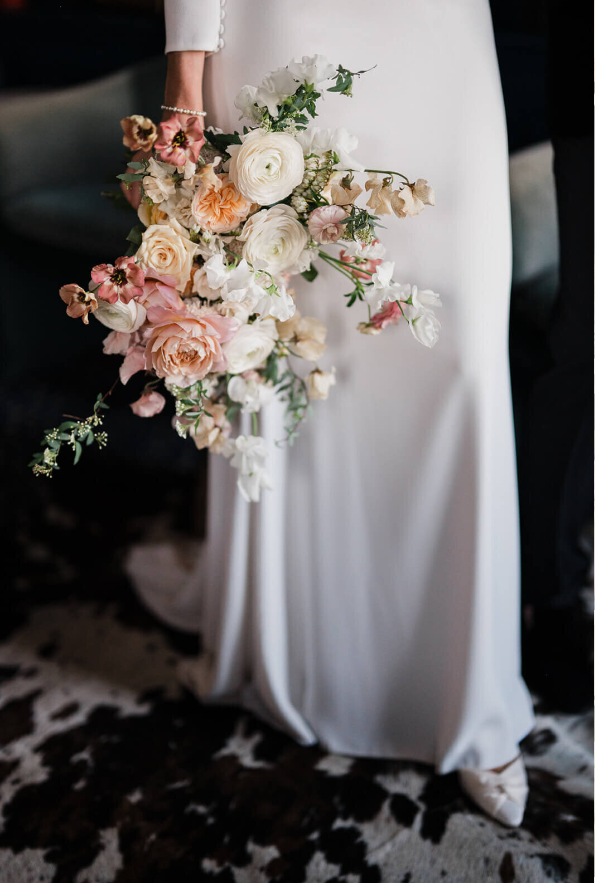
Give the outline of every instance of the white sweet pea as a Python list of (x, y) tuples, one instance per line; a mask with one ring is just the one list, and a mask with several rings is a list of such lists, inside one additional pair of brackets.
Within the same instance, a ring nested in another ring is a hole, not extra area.
[(269, 318), (254, 321), (252, 324), (240, 326), (231, 340), (224, 344), (222, 348), (227, 360), (227, 371), (232, 374), (240, 374), (258, 367), (264, 362), (273, 349), (277, 338), (277, 332), (274, 319)]
[(205, 263), (204, 270), (209, 288), (217, 292), (223, 301), (245, 306), (249, 313), (256, 313), (263, 317), (272, 316), (282, 321), (290, 319), (295, 311), (295, 303), (283, 284), (274, 282), (272, 276), (261, 268), (265, 263), (257, 260), (253, 268), (243, 258), (235, 268), (227, 267), (221, 255), (216, 255)]
[(326, 80), (333, 78), (337, 72), (336, 66), (332, 64), (323, 56), (316, 55), (311, 57), (303, 56), (301, 62), (293, 61), (288, 65), (288, 69), (295, 79), (300, 83), (308, 83), (316, 86)]
[(172, 174), (176, 170), (174, 166), (150, 158), (148, 163), (147, 170), (148, 174), (144, 177), (142, 183), (143, 189), (147, 197), (155, 204), (159, 204), (173, 195), (175, 191), (175, 185), (172, 178)]
[(268, 405), (273, 399), (275, 392), (274, 388), (270, 382), (264, 383), (255, 377), (236, 375), (229, 380), (227, 391), (230, 399), (242, 405), (242, 412), (247, 413), (257, 413), (264, 406)]
[(103, 325), (117, 332), (130, 334), (138, 330), (145, 320), (146, 316), (146, 310), (144, 306), (133, 299), (126, 303), (119, 301), (112, 303), (99, 299), (97, 308), (93, 314)]
[(394, 271), (395, 263), (390, 261), (384, 261), (377, 267), (376, 271), (371, 278), (371, 281), (375, 289), (384, 289), (388, 287), (392, 284), (392, 276)]
[(306, 382), (309, 398), (312, 399), (324, 400), (328, 398), (330, 388), (336, 384), (336, 370), (333, 366), (331, 372), (324, 372), (316, 369), (306, 376)]
[(263, 317), (271, 316), (281, 322), (285, 322), (292, 318), (296, 311), (296, 304), (283, 283), (275, 283), (275, 290), (271, 291), (271, 286), (272, 280), (268, 274), (256, 273), (255, 276), (258, 281), (253, 289), (254, 293), (259, 287), (262, 292), (260, 299), (252, 306), (252, 311)]
[(353, 158), (350, 154), (358, 148), (358, 139), (344, 128), (333, 129), (327, 128), (312, 127), (297, 133), (296, 139), (301, 146), (305, 155), (314, 154), (321, 156), (330, 150), (337, 154), (340, 162), (334, 167), (339, 170), (349, 170), (364, 171), (364, 166)]
[(257, 88), (250, 85), (244, 85), (234, 100), (234, 105), (241, 113), (240, 119), (244, 118), (255, 124), (260, 124), (262, 117), (262, 112), (259, 108), (255, 106), (256, 102), (256, 98)]
[(441, 326), (431, 307), (438, 307), (443, 306), (439, 295), (430, 290), (419, 290), (416, 285), (412, 285), (410, 294), (411, 304), (403, 304), (404, 312), (414, 337), (425, 346), (431, 348), (437, 343), (439, 330)]
[(384, 257), (386, 251), (385, 247), (378, 239), (368, 245), (354, 240), (348, 242), (344, 249), (347, 255), (364, 259), (376, 259)]
[(269, 477), (264, 467), (266, 462), (267, 452), (266, 444), (263, 438), (256, 436), (247, 436), (241, 435), (234, 439), (228, 439), (221, 452), (230, 459), (230, 465), (238, 470), (239, 474), (237, 484), (239, 490), (246, 502), (259, 502), (261, 489), (271, 489), (272, 487)]
[(264, 78), (261, 84), (256, 91), (255, 96), (256, 103), (261, 107), (266, 107), (272, 117), (276, 117), (280, 106), (284, 100), (295, 93), (298, 85), (294, 77), (287, 68), (281, 68), (272, 72)]

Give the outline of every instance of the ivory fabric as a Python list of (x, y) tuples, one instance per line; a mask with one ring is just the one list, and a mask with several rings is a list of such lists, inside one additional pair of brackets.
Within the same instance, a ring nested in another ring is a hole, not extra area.
[[(357, 158), (368, 166), (426, 177), (436, 190), (436, 207), (411, 220), (386, 219), (381, 235), (396, 266), (395, 279), (439, 291), (443, 298), (441, 342), (431, 351), (416, 343), (405, 324), (372, 338), (355, 331), (363, 308), (345, 309), (343, 278), (323, 265), (315, 283), (294, 280), (300, 312), (321, 318), (329, 327), (328, 349), (321, 367), (338, 369), (328, 402), (318, 403), (294, 447), (278, 449), (273, 442), (283, 437), (283, 405), (270, 406), (260, 418), (261, 433), (268, 440), (273, 488), (258, 505), (244, 503), (235, 487), (236, 474), (223, 457), (211, 456), (208, 538), (191, 575), (136, 577), (138, 590), (154, 611), (176, 626), (202, 631), (207, 651), (183, 675), (207, 702), (239, 703), (306, 745), (317, 740), (336, 753), (427, 761), (442, 771), (496, 767), (516, 757), (518, 741), (532, 728), (531, 700), (519, 673), (519, 563), (516, 480), (507, 347), (511, 257), (506, 130), (488, 0), (399, 0), (361, 4), (347, 0), (227, 0), (224, 47), (205, 66), (205, 102), (209, 123), (231, 132), (240, 125), (232, 100), (243, 84), (257, 84), (268, 71), (304, 55), (322, 54), (352, 70), (373, 69), (354, 84), (354, 98), (326, 95), (317, 124), (346, 127), (360, 137)], [(204, 48), (217, 3), (170, 0), (166, 6), (168, 45), (186, 45), (180, 25), (190, 29), (195, 48)]]

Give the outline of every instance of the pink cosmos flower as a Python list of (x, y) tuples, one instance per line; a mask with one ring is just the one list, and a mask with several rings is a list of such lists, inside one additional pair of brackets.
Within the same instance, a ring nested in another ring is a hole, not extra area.
[(200, 119), (196, 117), (190, 118), (183, 126), (177, 115), (159, 124), (157, 140), (154, 145), (155, 150), (159, 152), (161, 160), (178, 167), (183, 167), (188, 159), (195, 163), (198, 161), (199, 153), (205, 141), (201, 125)]
[(121, 257), (116, 260), (115, 265), (109, 264), (96, 265), (91, 272), (91, 279), (102, 286), (94, 292), (100, 298), (110, 303), (114, 303), (120, 300), (127, 304), (131, 299), (140, 297), (143, 293), (142, 287), (145, 281), (145, 271), (135, 263), (134, 257)]
[(403, 314), (397, 301), (394, 302), (387, 302), (378, 313), (371, 318), (370, 323), (372, 325), (379, 330), (383, 330), (390, 324), (397, 324)]
[(326, 244), (337, 241), (345, 233), (345, 225), (340, 222), (349, 217), (344, 208), (334, 205), (318, 207), (311, 214), (308, 220), (308, 227), (314, 240), (321, 244)]
[(142, 295), (138, 298), (139, 302), (143, 304), (147, 310), (154, 307), (161, 307), (178, 311), (184, 309), (184, 304), (175, 287), (177, 283), (175, 277), (167, 275), (158, 270), (149, 267), (145, 272), (145, 281)]
[[(370, 281), (372, 275), (376, 272), (376, 268), (382, 263), (382, 258), (376, 259), (369, 259), (365, 262), (361, 262), (348, 270), (355, 276), (365, 280), (366, 281)], [(350, 264), (355, 262), (356, 258), (348, 254), (345, 250), (341, 250), (340, 255), (340, 260), (344, 263)]]
[(94, 294), (86, 291), (78, 285), (73, 283), (62, 286), (59, 291), (60, 298), (67, 304), (67, 315), (73, 318), (82, 318), (85, 325), (88, 324), (88, 316), (89, 312), (94, 312), (97, 308), (98, 304)]
[(138, 400), (130, 404), (131, 409), (136, 416), (143, 417), (151, 417), (161, 412), (165, 404), (165, 398), (159, 393), (155, 391), (144, 392)]
[(208, 315), (197, 318), (187, 311), (176, 311), (155, 307), (150, 311), (149, 318), (153, 326), (147, 339), (146, 348), (146, 369), (181, 386), (187, 386), (203, 378), (211, 372), (222, 370), (227, 363), (221, 345), (232, 337), (237, 325), (235, 320), (218, 315)]

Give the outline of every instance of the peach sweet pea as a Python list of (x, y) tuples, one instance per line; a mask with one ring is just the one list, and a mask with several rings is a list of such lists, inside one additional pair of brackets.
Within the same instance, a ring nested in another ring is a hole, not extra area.
[(158, 130), (158, 137), (154, 145), (155, 150), (160, 153), (161, 160), (178, 167), (183, 167), (189, 158), (193, 163), (197, 162), (202, 147), (205, 141), (200, 120), (196, 117), (190, 118), (184, 126), (176, 114), (166, 121), (160, 123)]
[(218, 186), (209, 179), (200, 185), (193, 198), (192, 205), (192, 215), (200, 227), (215, 233), (225, 233), (233, 230), (249, 215), (252, 203), (244, 198), (233, 183), (229, 179), (229, 175), (225, 174), (217, 177)]
[(135, 263), (134, 257), (121, 257), (116, 260), (115, 265), (109, 264), (96, 265), (91, 272), (92, 281), (101, 284), (95, 293), (98, 297), (110, 303), (115, 303), (120, 299), (124, 304), (142, 295), (143, 291), (142, 287), (145, 281), (145, 271)]
[(222, 370), (226, 363), (225, 357), (221, 344), (230, 339), (236, 328), (236, 322), (215, 313), (196, 318), (187, 311), (173, 311), (157, 307), (151, 310), (150, 320), (153, 326), (146, 340), (146, 369), (182, 387), (186, 387), (203, 378), (212, 371)]

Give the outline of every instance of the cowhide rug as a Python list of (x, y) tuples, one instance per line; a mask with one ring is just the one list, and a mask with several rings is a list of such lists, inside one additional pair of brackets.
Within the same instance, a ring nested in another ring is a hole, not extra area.
[(0, 883), (201, 883), (206, 880), (221, 883), (324, 883), (491, 883), (592, 883), (591, 720), (538, 714), (537, 725), (523, 747), (532, 789), (522, 829), (510, 831), (487, 819), (461, 794), (455, 775), (437, 777), (423, 764), (334, 757), (314, 747), (302, 747), (238, 709), (204, 706), (179, 686), (176, 671), (179, 661), (199, 651), (198, 642), (163, 628), (139, 605), (122, 573), (118, 556), (106, 540), (114, 525), (96, 523), (91, 513), (83, 524), (65, 510), (49, 504), (15, 525), (13, 548), (21, 550), (0, 624)]

